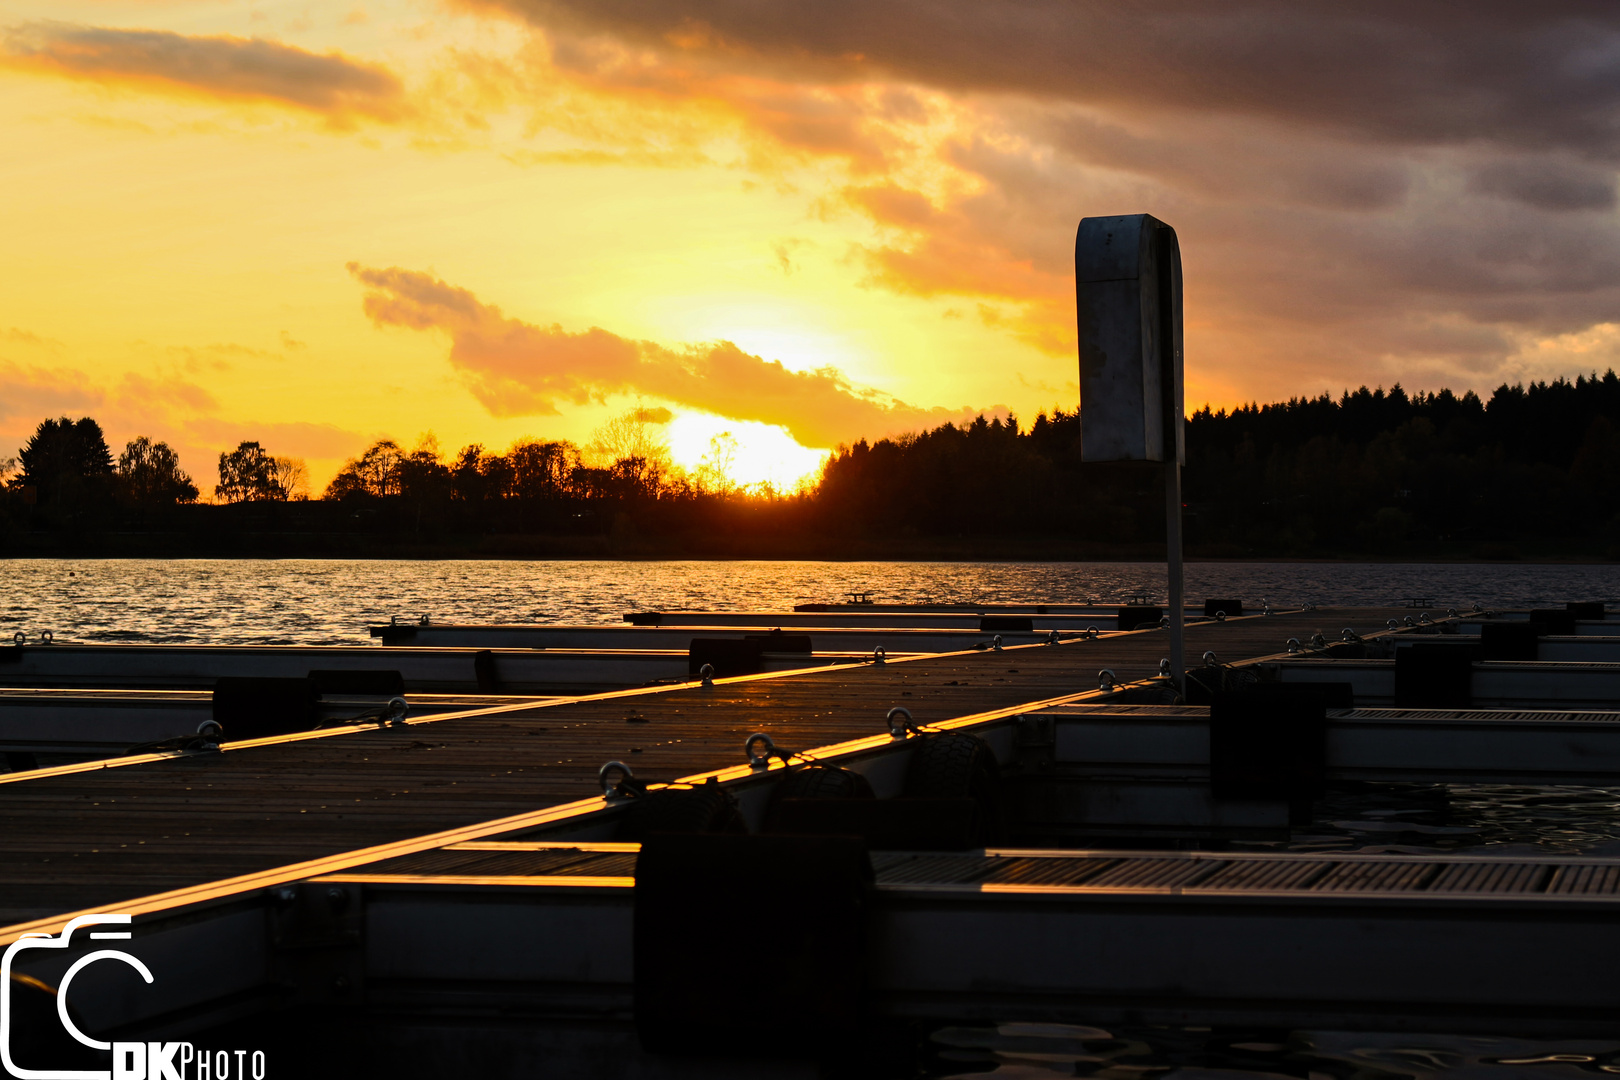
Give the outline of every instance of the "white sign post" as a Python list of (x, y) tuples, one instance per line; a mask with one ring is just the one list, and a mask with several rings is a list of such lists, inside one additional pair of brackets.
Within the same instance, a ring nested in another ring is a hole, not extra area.
[(1181, 467), (1185, 460), (1183, 370), (1182, 285), (1179, 248), (1174, 229), (1148, 214), (1083, 218), (1078, 229), (1075, 254), (1083, 461), (1156, 461), (1164, 463), (1169, 598), (1170, 657), (1173, 683), (1181, 689), (1185, 671)]

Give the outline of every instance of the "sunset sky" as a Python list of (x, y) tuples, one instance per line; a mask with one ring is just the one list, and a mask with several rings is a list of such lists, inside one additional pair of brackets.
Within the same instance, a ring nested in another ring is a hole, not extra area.
[(9, 0), (0, 24), (0, 459), (11, 456), (44, 415), (97, 416), (116, 450), (138, 433), (169, 441), (206, 490), (219, 452), (244, 438), (307, 460), (317, 488), (377, 436), (502, 449), (520, 435), (583, 441), (613, 414), (667, 407), (676, 460), (694, 466), (714, 433), (731, 430), (741, 445), (737, 478), (793, 482), (829, 447), (995, 410), (1020, 415), (1076, 403), (1071, 244), (1081, 216), (1150, 212), (1178, 228), (1186, 268), (1188, 405), (1225, 405), (1372, 385), (1462, 389), (1609, 368), (1620, 345), (1620, 229), (1614, 184), (1620, 141), (1620, 3), (1366, 2), (1344, 4), (917, 0), (343, 0)]

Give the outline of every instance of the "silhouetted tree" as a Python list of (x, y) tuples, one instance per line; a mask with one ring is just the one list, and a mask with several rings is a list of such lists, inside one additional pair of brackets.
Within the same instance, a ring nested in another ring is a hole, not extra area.
[(572, 444), (565, 441), (540, 442), (532, 439), (522, 439), (513, 444), (505, 456), (511, 467), (511, 492), (516, 498), (534, 500), (558, 500), (567, 497), (569, 476), (580, 461), (580, 454)]
[(739, 447), (736, 438), (730, 431), (715, 434), (710, 441), (708, 451), (699, 464), (694, 481), (699, 492), (725, 498), (732, 494), (737, 486), (731, 473)]
[(489, 488), (482, 465), (485, 458), (484, 447), (480, 444), (471, 444), (462, 448), (448, 467), (450, 472), (452, 497), (459, 502), (479, 508), (489, 496)]
[(670, 448), (663, 429), (672, 417), (668, 409), (639, 407), (610, 419), (595, 430), (589, 447), (593, 466), (609, 473), (608, 483), (616, 498), (656, 498), (673, 470)]
[(401, 494), (401, 468), (405, 455), (397, 443), (390, 439), (380, 439), (357, 458), (351, 459), (341, 468), (328, 487), (324, 497), (328, 499), (353, 499), (359, 497), (384, 498)]
[(399, 493), (411, 511), (413, 528), (420, 532), (425, 524), (433, 526), (432, 532), (443, 528), (444, 513), (452, 496), (452, 473), (442, 460), (436, 437), (428, 433), (419, 438), (417, 445), (411, 452), (400, 457), (397, 467)]
[(16, 486), (35, 489), (40, 513), (52, 524), (68, 524), (108, 502), (113, 474), (112, 455), (99, 424), (89, 416), (74, 420), (63, 417), (42, 421), (31, 438), (19, 451), (20, 472), (12, 481)]
[(285, 501), (285, 495), (278, 481), (276, 460), (266, 453), (261, 444), (255, 441), (243, 441), (232, 452), (219, 454), (218, 468), (219, 482), (215, 488), (215, 497), (230, 503), (250, 501)]
[(198, 488), (187, 473), (180, 467), (177, 455), (165, 442), (154, 442), (146, 436), (140, 436), (128, 443), (119, 457), (116, 470), (120, 495), (130, 503), (143, 507), (155, 507), (196, 501), (199, 493)]
[(272, 458), (273, 466), (272, 472), (274, 485), (278, 493), (277, 498), (281, 501), (304, 500), (309, 498), (308, 471), (305, 459), (286, 456), (276, 456)]

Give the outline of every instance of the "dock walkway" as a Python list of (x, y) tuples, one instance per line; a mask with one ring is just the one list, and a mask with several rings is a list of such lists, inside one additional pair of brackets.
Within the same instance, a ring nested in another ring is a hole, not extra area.
[[(1122, 683), (1155, 675), (1168, 644), (1163, 631), (1143, 631), (1049, 645), (955, 653), (847, 667), (719, 680), (715, 685), (648, 688), (343, 733), (258, 740), (214, 753), (148, 756), (120, 762), (0, 776), (0, 926), (214, 881), (587, 798), (597, 792), (597, 769), (608, 759), (623, 759), (644, 779), (669, 780), (743, 762), (741, 743), (752, 732), (766, 732), (782, 747), (804, 749), (881, 733), (888, 709), (902, 704), (922, 725), (1096, 691), (1098, 670), (1111, 668)], [(1227, 662), (1282, 653), (1289, 638), (1375, 632), (1411, 613), (1404, 609), (1344, 608), (1247, 617), (1188, 627), (1189, 664), (1208, 650)]]

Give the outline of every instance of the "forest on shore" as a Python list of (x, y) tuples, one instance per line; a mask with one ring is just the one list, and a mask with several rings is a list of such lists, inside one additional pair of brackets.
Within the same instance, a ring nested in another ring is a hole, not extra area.
[[(428, 438), (409, 449), (383, 438), (346, 464), (323, 493), (312, 494), (303, 463), (248, 441), (221, 455), (210, 502), (167, 445), (140, 436), (115, 455), (93, 417), (45, 419), (14, 460), (0, 460), (0, 555), (475, 557), (1162, 558), (1164, 526), (1160, 467), (1081, 462), (1081, 414), (1057, 409), (1023, 426), (1016, 417), (990, 418), (834, 449), (813, 483), (791, 493), (730, 480), (735, 444), (718, 437), (698, 469), (673, 465), (654, 410), (637, 409), (609, 422), (587, 446), (525, 438), (499, 453), (474, 444), (447, 455)], [(1406, 392), (1399, 386), (1195, 413), (1187, 420), (1184, 508), (1188, 555), (1207, 558), (1620, 558), (1620, 377), (1609, 373), (1499, 387), (1490, 395)]]

